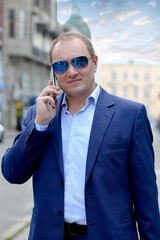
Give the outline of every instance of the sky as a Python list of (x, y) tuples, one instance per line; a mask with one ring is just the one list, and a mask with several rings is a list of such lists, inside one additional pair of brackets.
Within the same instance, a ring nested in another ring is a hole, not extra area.
[(58, 23), (63, 24), (70, 18), (72, 5), (76, 3), (80, 9), (80, 14), (85, 22), (87, 23), (90, 29), (92, 37), (92, 42), (100, 63), (106, 63), (118, 61), (122, 62), (126, 59), (136, 59), (151, 64), (160, 64), (160, 0), (96, 0), (57, 0), (58, 4)]

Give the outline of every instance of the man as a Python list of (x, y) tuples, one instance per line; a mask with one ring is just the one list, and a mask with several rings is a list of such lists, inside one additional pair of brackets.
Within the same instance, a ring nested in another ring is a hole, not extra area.
[[(31, 107), (23, 124), (23, 130), (15, 140), (14, 144), (5, 154), (2, 161), (2, 171), (5, 178), (12, 183), (23, 183), (33, 176), (34, 205), (29, 236), (29, 240), (79, 240), (83, 239), (94, 240), (138, 240), (138, 234), (141, 240), (160, 240), (160, 217), (158, 205), (158, 197), (154, 164), (154, 155), (152, 145), (152, 133), (144, 105), (111, 95), (96, 84), (94, 77), (97, 67), (98, 60), (91, 43), (84, 35), (73, 33), (65, 33), (52, 42), (50, 53), (50, 62), (60, 87), (53, 86), (51, 80), (43, 90), (37, 100), (36, 106)], [(52, 98), (53, 94), (58, 96), (56, 101)], [(60, 95), (59, 89), (64, 92)]]

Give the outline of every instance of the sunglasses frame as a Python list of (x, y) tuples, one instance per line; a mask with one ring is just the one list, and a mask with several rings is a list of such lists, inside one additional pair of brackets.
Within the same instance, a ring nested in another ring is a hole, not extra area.
[[(59, 75), (64, 74), (67, 70), (69, 66), (69, 64), (72, 64), (73, 67), (79, 70), (83, 69), (84, 67), (85, 69), (85, 64), (84, 66), (79, 68), (73, 65), (72, 61), (83, 57), (83, 58), (87, 59), (86, 64), (87, 62), (87, 64), (86, 68), (88, 65), (88, 59), (89, 60), (93, 58), (91, 57), (87, 58), (86, 56), (80, 56), (70, 59), (70, 61), (64, 60), (58, 61), (54, 63), (53, 62), (52, 69), (53, 67), (53, 72)], [(66, 70), (61, 73), (55, 71), (54, 68), (54, 64), (59, 63), (59, 62), (63, 62), (67, 63), (67, 67)]]

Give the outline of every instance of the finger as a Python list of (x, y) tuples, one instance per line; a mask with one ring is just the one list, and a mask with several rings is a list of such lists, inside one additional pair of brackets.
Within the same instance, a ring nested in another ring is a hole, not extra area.
[(59, 95), (62, 93), (59, 91), (61, 89), (58, 87), (55, 88), (50, 90), (50, 94), (54, 94)]
[(54, 99), (54, 97), (53, 99), (50, 95), (47, 102), (50, 106), (51, 104), (51, 107), (55, 109), (57, 104), (57, 103)]
[(49, 80), (47, 86), (49, 86), (53, 85), (53, 81), (51, 80)]
[(40, 97), (47, 96), (51, 95), (49, 94), (54, 94), (58, 95), (62, 94), (59, 92), (60, 88), (53, 85), (52, 86), (48, 86), (42, 90), (41, 94), (40, 92)]
[(45, 96), (37, 98), (36, 102), (38, 103), (36, 104), (40, 104), (43, 103), (47, 105), (49, 105), (47, 104), (51, 105), (51, 107), (55, 108), (56, 106), (56, 104), (54, 100), (51, 96)]

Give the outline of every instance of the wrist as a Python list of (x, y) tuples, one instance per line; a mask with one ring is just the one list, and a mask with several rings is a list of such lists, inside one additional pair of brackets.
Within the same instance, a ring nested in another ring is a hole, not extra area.
[(49, 125), (50, 124), (40, 124), (35, 121), (37, 120), (34, 121), (35, 125), (35, 129), (39, 131), (46, 131)]
[(47, 120), (43, 120), (39, 119), (36, 115), (35, 120), (35, 122), (39, 125), (43, 125), (41, 126), (45, 125), (49, 125), (49, 122)]

